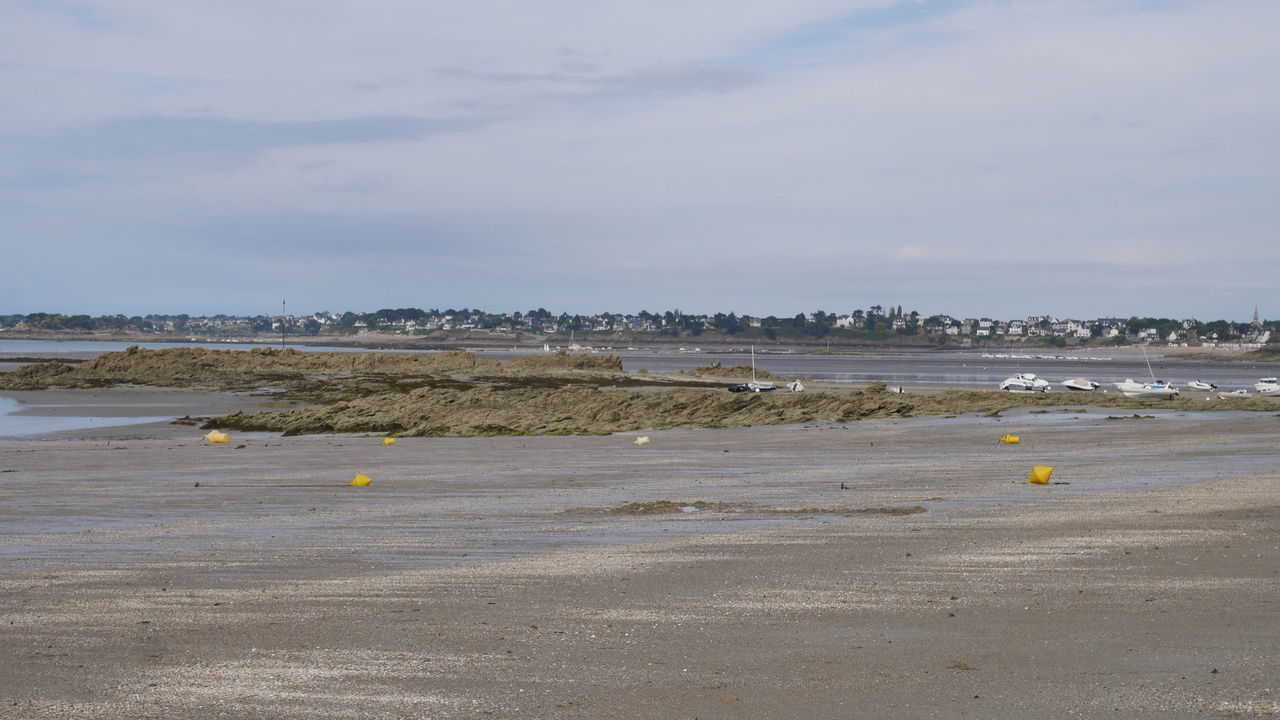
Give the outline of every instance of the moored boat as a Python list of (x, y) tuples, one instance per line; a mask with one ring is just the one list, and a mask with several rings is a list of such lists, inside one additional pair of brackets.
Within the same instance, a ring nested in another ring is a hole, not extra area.
[(1280, 397), (1280, 381), (1275, 377), (1261, 378), (1253, 387), (1260, 397)]
[(1197, 380), (1187, 382), (1187, 387), (1191, 389), (1207, 391), (1217, 389), (1216, 384)]
[(1029, 392), (1038, 391), (1043, 392), (1047, 390), (1051, 383), (1031, 373), (1018, 373), (1000, 383), (999, 389), (1003, 391), (1010, 391)]
[(1180, 391), (1176, 388), (1162, 380), (1154, 380), (1148, 383), (1139, 383), (1129, 378), (1122, 382), (1113, 383), (1116, 388), (1127, 397), (1136, 398), (1160, 398), (1171, 399), (1179, 395)]
[(1083, 378), (1076, 378), (1067, 380), (1060, 383), (1069, 390), (1076, 391), (1093, 391), (1099, 388), (1102, 384)]
[(770, 382), (760, 381), (756, 380), (756, 371), (754, 353), (754, 347), (752, 344), (751, 349), (751, 369), (752, 377), (751, 381), (745, 384), (745, 389), (750, 392), (756, 393), (769, 392), (773, 392), (777, 389), (774, 383)]

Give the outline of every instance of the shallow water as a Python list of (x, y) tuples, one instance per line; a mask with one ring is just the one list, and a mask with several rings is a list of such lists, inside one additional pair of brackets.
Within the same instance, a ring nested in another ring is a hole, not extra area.
[[(280, 343), (222, 342), (121, 342), (99, 341), (0, 339), (0, 356), (13, 356), (54, 357), (71, 356), (75, 357), (94, 356), (109, 352), (120, 352), (134, 345), (146, 349), (187, 348), (200, 348), (226, 350), (248, 350), (260, 348), (281, 348)], [(363, 351), (347, 347), (308, 347), (289, 343), (286, 347), (310, 352), (333, 351)]]
[(103, 412), (106, 406), (65, 404), (44, 406), (49, 408), (68, 410), (71, 414), (30, 414), (30, 408), (9, 397), (0, 396), (0, 438), (24, 437), (50, 433), (143, 424), (174, 419), (179, 416), (114, 416)]

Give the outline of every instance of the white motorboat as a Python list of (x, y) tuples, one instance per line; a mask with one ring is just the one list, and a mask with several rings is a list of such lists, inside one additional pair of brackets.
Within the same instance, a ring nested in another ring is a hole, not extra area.
[(1248, 391), (1242, 388), (1234, 391), (1226, 392), (1219, 392), (1218, 397), (1223, 399), (1240, 398), (1248, 398), (1252, 397)]
[(1268, 377), (1266, 378), (1261, 378), (1258, 382), (1254, 384), (1254, 388), (1260, 397), (1280, 397), (1280, 383), (1276, 377)]
[(1006, 391), (1035, 392), (1035, 391), (1044, 392), (1049, 388), (1050, 383), (1032, 373), (1018, 373), (1000, 383), (999, 390)]
[(1205, 391), (1213, 390), (1217, 389), (1216, 384), (1211, 383), (1198, 380), (1194, 380), (1187, 383), (1187, 387), (1191, 389)]
[(1063, 381), (1060, 384), (1072, 391), (1093, 391), (1101, 387), (1101, 384), (1084, 378), (1076, 378)]
[(1146, 383), (1139, 383), (1131, 379), (1126, 379), (1125, 381), (1114, 383), (1116, 388), (1127, 397), (1136, 398), (1147, 398), (1145, 397), (1172, 399), (1180, 394), (1179, 390), (1163, 380), (1156, 380)]

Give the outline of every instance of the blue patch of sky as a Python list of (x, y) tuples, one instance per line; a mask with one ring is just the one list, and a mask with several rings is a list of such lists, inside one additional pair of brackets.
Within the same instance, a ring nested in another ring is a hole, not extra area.
[[(758, 42), (720, 60), (730, 65), (750, 67), (764, 73), (783, 73), (836, 62), (856, 62), (873, 60), (888, 53), (946, 44), (956, 37), (953, 31), (945, 30), (931, 21), (951, 13), (978, 6), (1015, 9), (1019, 6), (1034, 7), (1034, 3), (1022, 0), (899, 0), (876, 7), (863, 8), (797, 27)], [(1122, 0), (1096, 8), (1107, 12), (1168, 14), (1194, 8), (1211, 6), (1211, 0)]]
[(1130, 0), (1130, 2), (1121, 4), (1127, 11), (1158, 14), (1166, 14), (1175, 11), (1201, 7), (1212, 7), (1218, 0)]
[(18, 74), (23, 73), (33, 74), (47, 82), (59, 83), (66, 80), (91, 82), (114, 91), (126, 92), (132, 97), (148, 99), (176, 94), (215, 85), (214, 81), (203, 78), (184, 77), (180, 78), (133, 71), (104, 70), (93, 68), (76, 68), (0, 61), (0, 73)]
[(101, 11), (86, 3), (69, 0), (19, 0), (18, 6), (29, 11), (57, 16), (82, 29), (98, 31), (104, 31), (113, 29), (114, 25)]
[(875, 41), (875, 36), (892, 32), (894, 39), (893, 48), (898, 51), (906, 47), (931, 46), (946, 42), (951, 35), (932, 25), (929, 21), (951, 11), (970, 6), (971, 2), (959, 0), (910, 0), (890, 3), (880, 7), (864, 8), (795, 28), (757, 43), (724, 60), (729, 64), (752, 67), (764, 73), (786, 72), (823, 64), (874, 59), (885, 51), (886, 46)]

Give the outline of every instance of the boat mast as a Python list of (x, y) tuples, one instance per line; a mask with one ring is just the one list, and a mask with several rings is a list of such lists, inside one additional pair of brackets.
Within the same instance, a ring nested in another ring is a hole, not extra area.
[(1142, 350), (1144, 355), (1144, 359), (1146, 362), (1152, 382), (1152, 383), (1156, 383), (1156, 379), (1150, 363), (1149, 358), (1145, 349), (1145, 345), (1140, 346)]

